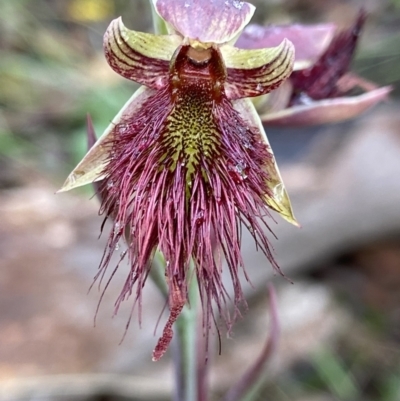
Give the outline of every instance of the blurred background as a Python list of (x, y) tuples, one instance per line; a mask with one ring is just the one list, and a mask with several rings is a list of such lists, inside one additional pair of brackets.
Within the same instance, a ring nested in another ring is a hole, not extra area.
[[(102, 54), (102, 36), (111, 19), (122, 14), (126, 26), (141, 31), (151, 31), (151, 13), (146, 0), (0, 0), (0, 400), (62, 401), (169, 400), (172, 387), (170, 356), (155, 364), (149, 359), (158, 335), (152, 336), (164, 302), (149, 282), (145, 295), (141, 330), (135, 317), (121, 344), (132, 303), (128, 302), (113, 319), (113, 306), (127, 271), (123, 265), (105, 293), (96, 315), (101, 290), (96, 286), (88, 293), (103, 251), (104, 238), (98, 239), (102, 219), (97, 215), (98, 204), (89, 187), (58, 195), (53, 194), (86, 151), (86, 113), (90, 113), (99, 135), (137, 86), (117, 76), (108, 66)], [(212, 394), (217, 400), (259, 353), (268, 333), (268, 309), (266, 283), (271, 280), (276, 284), (282, 332), (280, 347), (265, 372), (265, 378), (254, 399), (280, 401), (399, 401), (400, 395), (400, 120), (399, 109), (400, 79), (400, 0), (257, 0), (256, 23), (304, 23), (333, 22), (344, 28), (351, 24), (361, 5), (370, 13), (352, 70), (382, 86), (392, 84), (392, 98), (355, 120), (341, 124), (298, 129), (267, 129), (301, 228), (293, 228), (278, 218), (272, 228), (280, 240), (272, 240), (279, 264), (295, 284), (275, 276), (264, 258), (245, 240), (243, 249), (253, 286), (245, 286), (250, 309), (235, 326), (233, 339), (223, 340), (222, 356), (213, 357), (211, 372)]]

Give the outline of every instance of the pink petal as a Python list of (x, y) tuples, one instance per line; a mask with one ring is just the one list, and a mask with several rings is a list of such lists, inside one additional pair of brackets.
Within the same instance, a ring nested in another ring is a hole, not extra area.
[(185, 37), (203, 42), (226, 43), (235, 37), (249, 22), (255, 10), (254, 6), (246, 2), (234, 0), (153, 0), (156, 9), (159, 15), (166, 21), (173, 26), (175, 30)]
[(358, 96), (350, 97), (342, 97), (312, 102), (306, 105), (299, 105), (274, 113), (269, 113), (260, 115), (264, 125), (271, 126), (308, 126), (322, 124), (335, 123), (347, 120), (356, 117), (387, 97), (392, 89), (391, 87), (384, 87), (363, 94)]
[(262, 26), (253, 24), (246, 27), (244, 31), (236, 43), (237, 47), (245, 49), (253, 49), (277, 46), (285, 38), (289, 40), (294, 44), (296, 53), (295, 56), (295, 62), (304, 68), (312, 64), (327, 48), (335, 33), (336, 27), (334, 24), (301, 25), (297, 24), (276, 26)]

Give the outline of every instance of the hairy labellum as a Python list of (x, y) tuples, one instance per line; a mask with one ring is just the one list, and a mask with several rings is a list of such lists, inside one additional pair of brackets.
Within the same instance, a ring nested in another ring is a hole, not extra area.
[[(227, 295), (222, 283), (220, 258), (214, 258), (214, 253), (222, 251), (228, 263), (234, 286), (236, 302), (243, 300), (238, 275), (238, 267), (243, 266), (240, 254), (240, 226), (243, 222), (250, 230), (258, 244), (276, 268), (262, 225), (267, 214), (264, 198), (270, 196), (268, 166), (271, 162), (271, 154), (256, 127), (248, 127), (221, 89), (226, 74), (218, 51), (211, 50), (209, 60), (200, 63), (190, 58), (189, 46), (179, 48), (172, 70), (168, 87), (150, 97), (139, 112), (116, 126), (112, 143), (111, 158), (104, 173), (103, 189), (110, 193), (103, 203), (103, 212), (114, 217), (114, 229), (110, 234), (108, 252), (102, 266), (106, 268), (114, 248), (124, 233), (122, 227), (129, 227), (129, 255), (133, 270), (127, 281), (122, 299), (130, 293), (132, 286), (138, 282), (138, 298), (149, 268), (151, 257), (157, 247), (167, 260), (166, 275), (170, 294), (175, 295), (175, 288), (180, 288), (181, 296), (186, 303), (189, 262), (193, 258), (202, 297), (207, 315), (212, 313), (211, 300), (215, 300), (221, 311)], [(177, 303), (172, 295), (169, 302), (171, 311), (180, 306), (181, 298)]]

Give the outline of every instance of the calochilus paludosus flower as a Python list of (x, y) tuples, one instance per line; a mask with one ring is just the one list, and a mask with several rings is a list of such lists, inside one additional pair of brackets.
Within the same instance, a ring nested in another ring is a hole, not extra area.
[(213, 319), (213, 303), (230, 327), (231, 321), (226, 306), (229, 296), (222, 280), (222, 260), (224, 256), (233, 283), (235, 311), (244, 300), (239, 277), (240, 269), (244, 269), (241, 253), (242, 226), (246, 227), (275, 269), (280, 271), (274, 259), (266, 232), (271, 208), (289, 222), (296, 224), (290, 202), (261, 122), (249, 98), (267, 93), (279, 86), (293, 71), (294, 47), (287, 39), (275, 48), (248, 50), (236, 49), (233, 44), (254, 13), (255, 7), (248, 3), (235, 0), (153, 0), (155, 11), (166, 21), (170, 35), (157, 35), (128, 30), (120, 18), (112, 21), (104, 36), (105, 55), (112, 69), (124, 77), (142, 85), (114, 119), (102, 136), (70, 175), (60, 191), (65, 191), (99, 180), (102, 197), (101, 213), (114, 221), (99, 272), (104, 272), (121, 237), (125, 237), (130, 270), (117, 305), (133, 293), (140, 308), (142, 292), (155, 252), (161, 252), (166, 261), (165, 274), (169, 292), (169, 318), (153, 353), (153, 360), (159, 359), (168, 347), (173, 334), (172, 327), (188, 299), (188, 285), (195, 271), (203, 308), (205, 336)]

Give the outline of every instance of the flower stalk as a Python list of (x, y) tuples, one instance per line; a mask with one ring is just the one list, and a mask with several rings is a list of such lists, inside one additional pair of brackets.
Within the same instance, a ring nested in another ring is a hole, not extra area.
[(168, 30), (165, 22), (158, 14), (152, 1), (150, 1), (150, 4), (152, 16), (153, 25), (154, 33), (158, 35), (166, 35), (168, 34)]
[(199, 300), (198, 287), (194, 273), (194, 265), (191, 263), (191, 270), (193, 277), (189, 287), (189, 305), (185, 306), (176, 323), (176, 334), (177, 358), (175, 358), (175, 373), (177, 377), (175, 382), (176, 384), (176, 401), (206, 401), (198, 399), (199, 388), (198, 377), (198, 355), (199, 317)]

